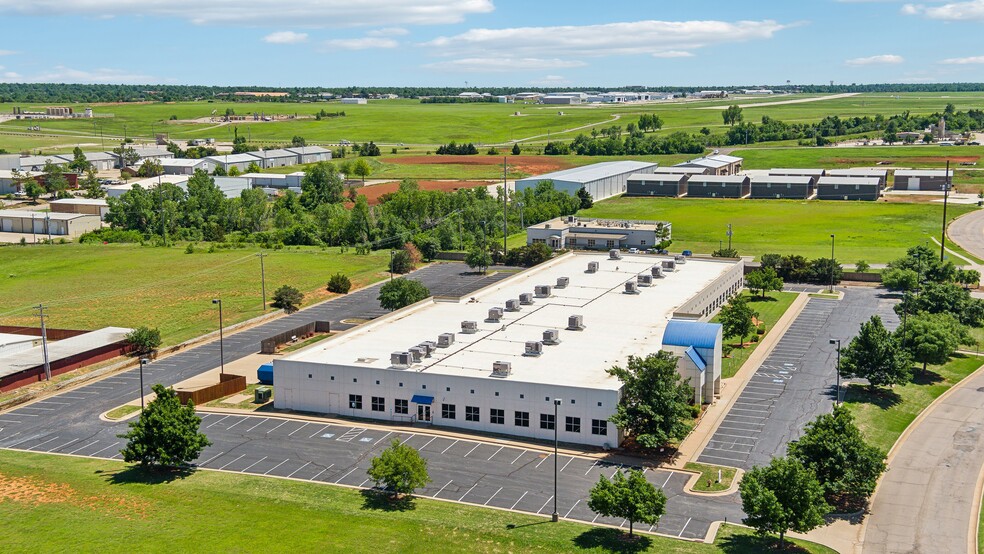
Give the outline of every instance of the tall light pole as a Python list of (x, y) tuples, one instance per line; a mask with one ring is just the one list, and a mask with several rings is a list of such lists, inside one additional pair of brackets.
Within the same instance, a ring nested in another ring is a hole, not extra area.
[(835, 406), (840, 404), (840, 390), (841, 390), (839, 369), (840, 365), (841, 339), (830, 339), (829, 342), (831, 344), (836, 344), (837, 359), (835, 371), (836, 379), (836, 395)]
[(945, 246), (946, 234), (947, 220), (946, 216), (947, 212), (948, 197), (948, 193), (951, 187), (950, 176), (949, 161), (948, 159), (946, 166), (946, 181), (944, 185), (944, 204), (941, 237), (940, 262), (944, 261)]
[(552, 521), (555, 522), (559, 521), (559, 516), (557, 507), (558, 503), (557, 499), (558, 491), (558, 435), (559, 421), (558, 414), (559, 406), (561, 402), (561, 398), (554, 398), (554, 469), (554, 485), (553, 506)]
[(144, 385), (143, 372), (145, 364), (149, 363), (149, 360), (146, 358), (140, 358), (139, 362), (140, 374), (140, 391), (141, 413), (145, 409), (144, 400)]
[(219, 329), (220, 337), (220, 375), (224, 375), (224, 359), (223, 328), (223, 324), (222, 303), (221, 299), (213, 299), (211, 303), (218, 305), (219, 313), (219, 321), (220, 325)]
[(390, 280), (391, 282), (393, 279), (393, 275), (394, 271), (393, 270), (395, 255), (396, 251), (391, 249), (390, 254), (391, 259), (389, 264)]
[(829, 288), (828, 292), (832, 294), (833, 293), (834, 275), (834, 254), (835, 234), (830, 235), (831, 240), (830, 275)]
[(728, 238), (729, 242), (729, 252), (732, 248), (732, 235), (733, 237), (732, 225), (730, 222), (727, 226), (727, 232), (726, 234)]
[(261, 312), (265, 313), (267, 305), (266, 299), (265, 286), (265, 273), (264, 262), (263, 260), (266, 254), (261, 251), (258, 255), (260, 260), (261, 272), (261, 284), (262, 304), (262, 308)]

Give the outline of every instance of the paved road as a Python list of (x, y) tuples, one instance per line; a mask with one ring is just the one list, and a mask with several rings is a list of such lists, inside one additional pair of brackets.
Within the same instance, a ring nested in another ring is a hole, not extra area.
[(978, 521), (975, 493), (979, 492), (979, 479), (984, 469), (984, 373), (961, 383), (917, 424), (895, 454), (873, 500), (863, 547), (864, 553), (942, 553), (977, 552), (974, 532)]
[(951, 222), (947, 229), (947, 236), (954, 242), (978, 258), (984, 259), (984, 211), (980, 210), (976, 210), (966, 214)]
[(846, 287), (844, 300), (812, 298), (750, 380), (698, 458), (702, 462), (732, 466), (747, 469), (768, 464), (773, 457), (784, 455), (789, 442), (800, 437), (806, 424), (820, 415), (831, 412), (836, 390), (836, 347), (828, 342), (833, 338), (842, 340), (843, 347), (857, 332), (860, 324), (876, 314), (881, 316), (887, 327), (892, 328), (898, 325), (898, 319), (892, 310), (895, 300), (883, 296), (880, 290), (868, 287)]

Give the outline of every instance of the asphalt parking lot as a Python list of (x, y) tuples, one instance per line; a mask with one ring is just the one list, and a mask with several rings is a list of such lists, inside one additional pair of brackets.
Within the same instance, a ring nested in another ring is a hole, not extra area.
[[(366, 472), (372, 459), (394, 439), (418, 449), (428, 460), (432, 483), (417, 492), (420, 496), (546, 515), (553, 512), (554, 457), (552, 452), (467, 439), (438, 436), (409, 429), (390, 431), (347, 425), (333, 425), (278, 417), (202, 413), (202, 429), (214, 444), (203, 452), (198, 462), (199, 467), (247, 474), (290, 478), (320, 483), (372, 488)], [(698, 497), (682, 492), (690, 474), (673, 471), (644, 469), (647, 479), (668, 494), (667, 513), (657, 526), (642, 526), (638, 529), (684, 538), (703, 538), (712, 521), (727, 519), (735, 521), (743, 517), (736, 497)], [(562, 518), (627, 527), (625, 520), (599, 517), (587, 507), (588, 492), (602, 474), (609, 479), (615, 472), (632, 466), (561, 454), (556, 460), (559, 479), (558, 512)], [(69, 431), (56, 431), (11, 442), (1, 434), (7, 448), (117, 459), (124, 442), (115, 436), (125, 428), (122, 424), (105, 424), (95, 433), (81, 437)]]

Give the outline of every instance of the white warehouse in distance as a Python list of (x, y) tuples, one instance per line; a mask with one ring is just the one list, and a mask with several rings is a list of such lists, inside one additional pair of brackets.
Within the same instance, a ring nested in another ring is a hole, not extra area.
[[(666, 325), (675, 317), (715, 328), (718, 324), (700, 323), (742, 287), (742, 263), (732, 259), (692, 259), (679, 264), (672, 258), (644, 255), (568, 254), (484, 289), (471, 298), (455, 302), (426, 300), (274, 362), (275, 408), (408, 423), (419, 422), (483, 432), (552, 440), (556, 424), (562, 442), (615, 448), (625, 435), (608, 421), (620, 400), (622, 384), (605, 370), (617, 365), (625, 366), (629, 356), (645, 356), (660, 350)], [(707, 360), (694, 383), (692, 362), (682, 361), (680, 369), (700, 392), (714, 390), (720, 376), (707, 374), (720, 368), (720, 360)], [(553, 399), (563, 399), (555, 422)], [(702, 343), (703, 353), (721, 351)]]
[(515, 184), (515, 191), (522, 191), (529, 188), (534, 188), (542, 181), (552, 181), (556, 190), (564, 191), (573, 196), (582, 188), (586, 189), (595, 201), (626, 193), (627, 178), (634, 173), (652, 173), (659, 164), (651, 162), (629, 161), (613, 161), (593, 164), (549, 173), (517, 180)]

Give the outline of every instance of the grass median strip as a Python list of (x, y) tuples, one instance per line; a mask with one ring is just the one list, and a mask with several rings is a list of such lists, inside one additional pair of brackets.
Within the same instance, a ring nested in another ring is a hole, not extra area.
[(700, 492), (716, 492), (728, 490), (731, 486), (737, 472), (736, 468), (691, 462), (685, 464), (684, 469), (700, 473), (700, 477), (691, 490)]
[(106, 413), (106, 418), (113, 420), (120, 420), (133, 413), (140, 411), (140, 407), (133, 405), (124, 405), (113, 409)]
[[(733, 377), (770, 332), (775, 324), (785, 313), (799, 293), (781, 292), (769, 292), (764, 300), (760, 295), (753, 295), (746, 291), (742, 293), (748, 299), (750, 307), (759, 314), (757, 318), (766, 326), (766, 334), (758, 335), (759, 342), (747, 342), (744, 348), (736, 348), (739, 342), (736, 337), (726, 337), (726, 343), (736, 346), (722, 362), (722, 378), (728, 378)], [(717, 323), (719, 320), (717, 316), (711, 320)], [(751, 338), (746, 337), (746, 342)]]

